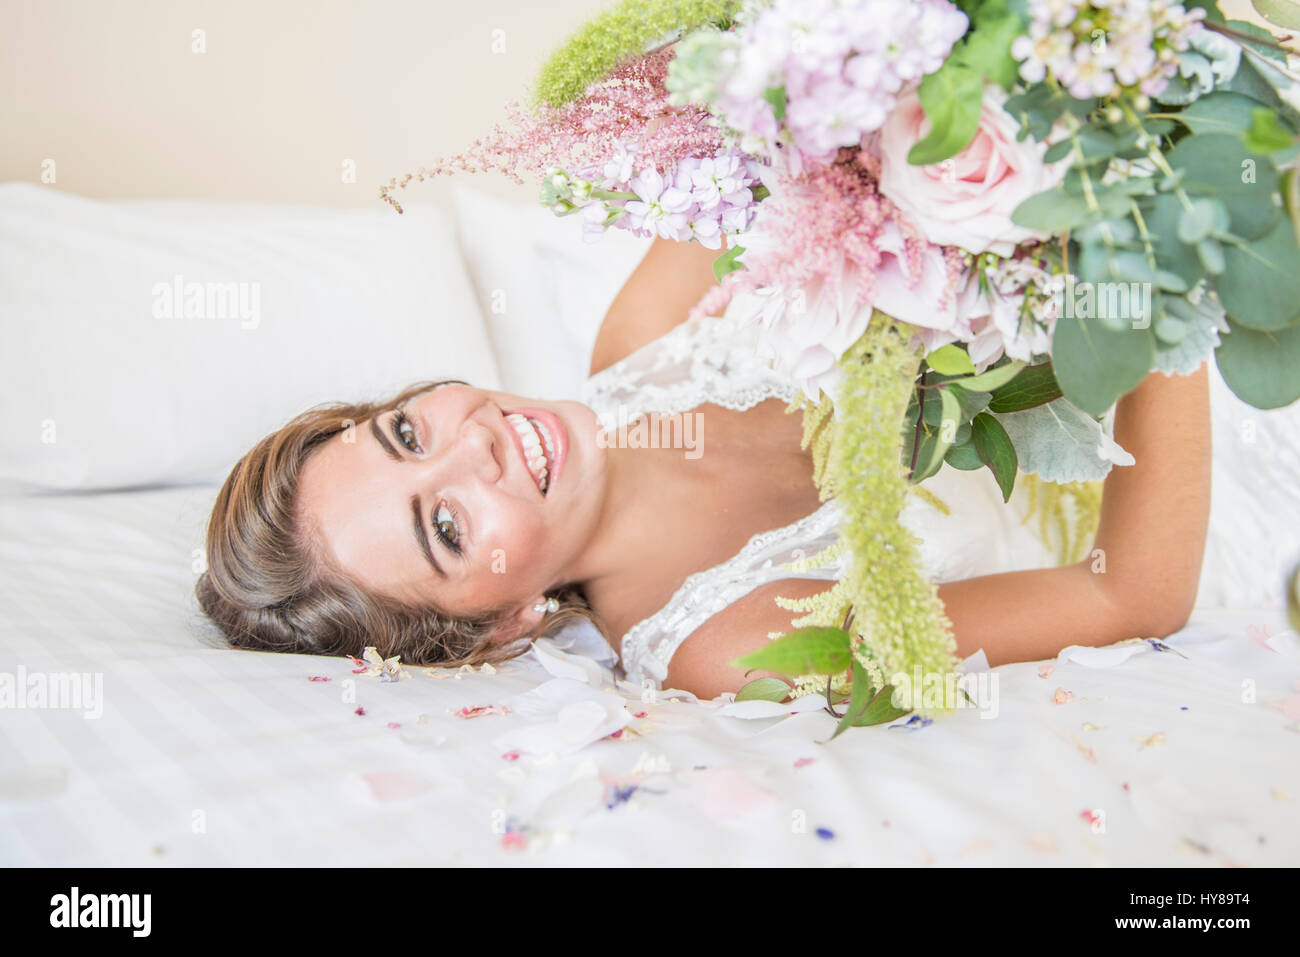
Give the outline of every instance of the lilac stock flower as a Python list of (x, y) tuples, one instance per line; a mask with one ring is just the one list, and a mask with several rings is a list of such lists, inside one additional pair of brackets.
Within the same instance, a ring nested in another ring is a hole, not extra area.
[(713, 156), (685, 158), (677, 162), (667, 175), (649, 166), (635, 172), (636, 147), (622, 143), (608, 162), (579, 169), (574, 175), (560, 174), (556, 211), (560, 213), (581, 211), (583, 226), (583, 241), (596, 242), (608, 228), (622, 228), (642, 237), (659, 236), (680, 241), (696, 240), (708, 248), (721, 249), (723, 234), (734, 235), (749, 229), (758, 205), (752, 189), (760, 183), (759, 168), (754, 160), (734, 151), (722, 151)]
[(854, 146), (884, 123), (900, 89), (937, 70), (970, 25), (967, 16), (948, 0), (880, 0), (867, 4), (845, 0), (776, 0), (769, 6), (760, 8), (727, 39), (717, 41), (725, 48), (709, 105), (714, 115), (739, 136), (738, 147), (782, 172), (797, 175), (809, 165), (834, 162), (841, 148)]

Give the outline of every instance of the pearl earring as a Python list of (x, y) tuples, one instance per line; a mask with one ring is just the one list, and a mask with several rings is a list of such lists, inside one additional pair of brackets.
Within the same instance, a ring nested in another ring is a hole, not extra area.
[(559, 609), (559, 602), (553, 597), (548, 597), (544, 603), (538, 603), (533, 606), (533, 611), (537, 612), (556, 613)]

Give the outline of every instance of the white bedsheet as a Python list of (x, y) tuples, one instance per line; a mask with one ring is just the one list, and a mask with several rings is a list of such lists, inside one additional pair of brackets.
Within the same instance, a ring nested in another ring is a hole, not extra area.
[[(825, 747), (835, 721), (822, 710), (759, 719), (734, 715), (770, 706), (641, 699), (639, 688), (614, 686), (595, 633), (573, 631), (490, 674), (435, 679), (422, 668), (397, 683), (353, 675), (349, 660), (219, 650), (191, 597), (194, 557), (214, 488), (191, 488), (0, 499), (0, 673), (102, 673), (102, 713), (20, 707), (0, 709), (0, 865), (109, 865), (734, 864), (801, 865), (1293, 865), (1300, 864), (1300, 643), (1277, 609), (1201, 610), (1165, 653), (1144, 645), (1063, 654), (1045, 679), (1037, 663), (998, 667), (998, 715), (987, 719), (971, 708), (917, 729), (853, 729)], [(505, 704), (512, 713), (463, 720), (451, 710)]]

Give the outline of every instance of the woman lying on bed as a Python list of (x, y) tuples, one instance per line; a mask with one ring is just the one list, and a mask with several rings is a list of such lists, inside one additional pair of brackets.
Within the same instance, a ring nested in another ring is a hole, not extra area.
[[(589, 404), (523, 398), (456, 383), (423, 383), (384, 403), (317, 406), (260, 442), (237, 463), (216, 498), (207, 536), (207, 570), (196, 585), (199, 603), (237, 648), (359, 656), (368, 644), (409, 664), (500, 663), (577, 616), (591, 617), (614, 648), (628, 677), (712, 697), (766, 674), (735, 669), (729, 663), (791, 627), (791, 615), (773, 601), (825, 591), (825, 573), (788, 573), (763, 556), (814, 551), (834, 536), (812, 481), (811, 457), (800, 448), (800, 419), (784, 412), (795, 388), (715, 334), (719, 321), (682, 322), (713, 281), (714, 249), (657, 239), (609, 310), (594, 347), (588, 388), (603, 417)], [(962, 656), (983, 648), (991, 664), (1044, 659), (1070, 644), (1098, 646), (1135, 636), (1165, 636), (1183, 627), (1195, 601), (1208, 524), (1211, 460), (1207, 368), (1191, 376), (1152, 374), (1118, 404), (1113, 437), (1137, 462), (1110, 470), (1094, 546), (1105, 551), (1105, 574), (1094, 573), (1092, 556), (1077, 564), (947, 581), (937, 587)], [(644, 410), (657, 425), (672, 415), (695, 449), (648, 447), (625, 434)]]

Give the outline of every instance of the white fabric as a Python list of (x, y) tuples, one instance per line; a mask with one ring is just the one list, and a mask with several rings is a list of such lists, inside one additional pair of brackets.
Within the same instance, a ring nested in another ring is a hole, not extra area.
[[(826, 746), (836, 720), (816, 707), (786, 716), (741, 719), (742, 707), (616, 682), (599, 635), (577, 627), (491, 673), (433, 679), (421, 668), (395, 684), (355, 675), (348, 659), (219, 650), (192, 600), (193, 559), (214, 490), (210, 487), (0, 498), (0, 675), (64, 672), (102, 674), (102, 717), (51, 708), (0, 708), (0, 866), (424, 866), (739, 865), (792, 866), (1040, 865), (1083, 866), (1300, 866), (1300, 833), (1294, 825), (1300, 766), (1288, 759), (1300, 730), (1300, 643), (1276, 613), (1263, 609), (1203, 611), (1169, 644), (1187, 657), (1146, 647), (1108, 668), (1062, 656), (1045, 679), (1035, 663), (996, 668), (998, 712), (963, 709), (930, 725), (851, 730)], [(452, 711), (493, 703), (511, 713), (461, 720)], [(1066, 705), (1053, 703), (1058, 687), (1075, 696)], [(1103, 811), (1104, 831), (1082, 817)]]
[(523, 205), (500, 199), (456, 182), (452, 194), (461, 246), (495, 349), (504, 390), (519, 396), (577, 400), (590, 364), (593, 343), (608, 308), (652, 242), (621, 230), (610, 230), (598, 243), (583, 243), (580, 216), (559, 218), (538, 204)]
[[(255, 442), (310, 406), (327, 401), (384, 399), (416, 381), (452, 377), (493, 388), (498, 380), (492, 349), (459, 253), (451, 219), (433, 207), (412, 206), (400, 217), (386, 207), (343, 210), (186, 202), (106, 202), (82, 198), (47, 187), (15, 183), (0, 185), (0, 375), (5, 387), (0, 428), (0, 482), (58, 488), (94, 488), (220, 480)], [(207, 292), (229, 282), (243, 299), (207, 301)], [(191, 282), (202, 294), (202, 313), (184, 312)], [(178, 278), (183, 295), (174, 302)]]

